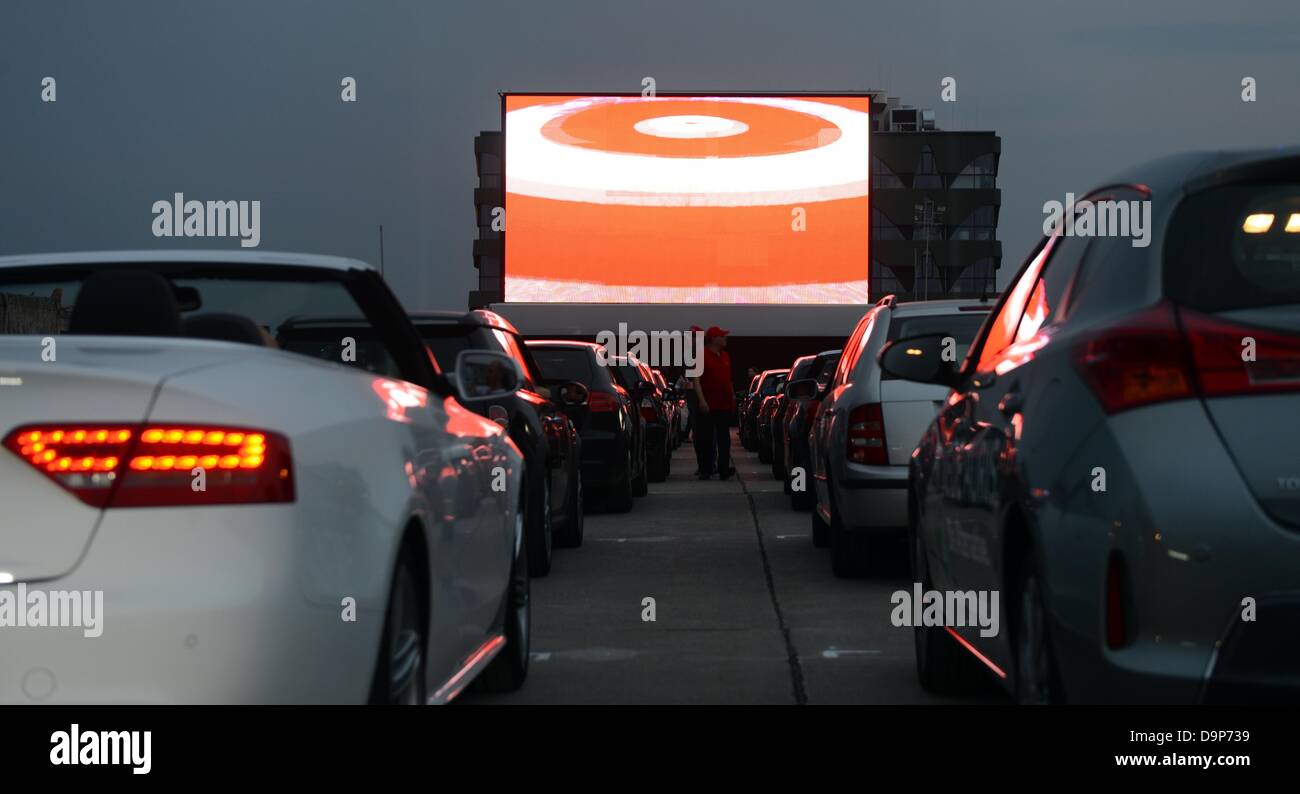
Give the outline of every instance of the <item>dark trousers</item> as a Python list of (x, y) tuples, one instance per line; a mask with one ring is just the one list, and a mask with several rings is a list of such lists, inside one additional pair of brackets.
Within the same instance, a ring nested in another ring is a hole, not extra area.
[(705, 474), (721, 473), (731, 470), (730, 451), (730, 430), (734, 411), (714, 411), (700, 413), (696, 431), (697, 454), (700, 458), (701, 472)]

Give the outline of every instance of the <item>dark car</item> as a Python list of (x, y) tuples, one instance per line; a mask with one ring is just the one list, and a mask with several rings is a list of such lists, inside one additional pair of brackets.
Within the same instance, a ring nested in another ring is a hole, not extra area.
[(982, 673), (1024, 702), (1297, 702), (1300, 698), (1300, 592), (1300, 491), (1296, 450), (1300, 443), (1300, 149), (1196, 153), (1157, 160), (1110, 179), (1077, 202), (1077, 211), (1109, 211), (1122, 202), (1149, 212), (1143, 247), (1135, 235), (1046, 237), (1027, 257), (963, 359), (943, 359), (943, 337), (932, 332), (898, 339), (881, 349), (881, 366), (900, 377), (944, 387), (949, 394), (906, 462), (913, 583), (928, 592), (1000, 591), (1005, 618), (1000, 631), (929, 624), (914, 629), (919, 678), (927, 690), (956, 689)]
[(586, 493), (603, 495), (605, 508), (619, 513), (632, 509), (633, 497), (647, 494), (645, 435), (644, 421), (632, 396), (615, 378), (611, 368), (601, 363), (598, 353), (604, 350), (597, 344), (575, 341), (532, 340), (525, 343), (541, 372), (544, 383), (557, 387), (574, 381), (586, 389), (585, 400), (566, 402), (564, 409), (578, 430), (581, 440), (581, 473)]
[(770, 369), (764, 371), (758, 376), (757, 381), (741, 405), (738, 418), (741, 428), (741, 437), (749, 442), (746, 448), (753, 451), (758, 449), (757, 423), (757, 415), (763, 399), (775, 393), (776, 389), (775, 376), (787, 374), (788, 370)]
[(761, 375), (752, 377), (746, 392), (737, 392), (737, 407), (738, 437), (743, 448), (752, 451), (754, 447), (753, 440), (749, 432), (752, 427), (752, 422), (746, 420), (750, 416), (749, 405), (757, 390)]
[(669, 443), (671, 449), (676, 449), (680, 444), (679, 420), (681, 409), (678, 396), (675, 391), (669, 384), (660, 369), (652, 369), (651, 371), (655, 382), (658, 387), (668, 416), (669, 428)]
[(610, 367), (616, 379), (631, 395), (638, 407), (645, 424), (646, 469), (648, 480), (652, 482), (663, 482), (670, 474), (672, 453), (670, 441), (670, 419), (665, 396), (654, 379), (652, 370), (633, 356), (610, 357)]
[(580, 439), (557, 394), (553, 395), (513, 325), (495, 312), (477, 310), (466, 313), (453, 311), (413, 313), (410, 318), (444, 371), (453, 366), (458, 354), (464, 350), (490, 350), (510, 355), (520, 370), (521, 387), (508, 398), (477, 402), (468, 407), (502, 425), (524, 455), (528, 478), (527, 482), (526, 533), (532, 575), (545, 576), (551, 568), (552, 546), (576, 547), (582, 544), (584, 520), (580, 471)]
[[(792, 507), (797, 510), (806, 510), (811, 508), (815, 499), (812, 483), (808, 479), (811, 475), (808, 436), (818, 409), (822, 395), (839, 360), (841, 350), (832, 350), (820, 353), (797, 365), (785, 387), (786, 395), (784, 411), (781, 420), (781, 458), (783, 465), (780, 478), (785, 480), (785, 491), (791, 495)], [(790, 394), (790, 385), (802, 379), (811, 379), (818, 384), (817, 392), (814, 396), (800, 398)], [(803, 470), (803, 487), (795, 491), (791, 486), (795, 469)]]
[(779, 404), (779, 399), (783, 392), (783, 388), (788, 378), (789, 370), (773, 370), (765, 374), (755, 399), (757, 407), (754, 411), (754, 437), (760, 462), (770, 464), (772, 460), (772, 422)]

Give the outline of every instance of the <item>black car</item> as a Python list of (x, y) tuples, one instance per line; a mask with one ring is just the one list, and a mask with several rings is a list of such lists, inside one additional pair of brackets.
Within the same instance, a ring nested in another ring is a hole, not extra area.
[(672, 456), (670, 433), (671, 420), (666, 402), (668, 397), (656, 382), (650, 368), (632, 355), (608, 358), (615, 378), (630, 394), (638, 406), (645, 428), (646, 467), (648, 480), (652, 482), (662, 482), (669, 476)]
[[(786, 492), (790, 494), (793, 508), (797, 510), (811, 509), (815, 500), (815, 493), (809, 480), (811, 468), (808, 435), (825, 389), (841, 355), (840, 349), (821, 352), (797, 367), (785, 387), (787, 396), (783, 415), (781, 435), (783, 446), (784, 478), (786, 485)], [(802, 379), (809, 379), (818, 382), (818, 391), (814, 396), (799, 398), (790, 394), (790, 385)], [(804, 487), (799, 490), (792, 489), (791, 484), (796, 469), (802, 469)]]
[(789, 369), (768, 371), (764, 375), (757, 393), (752, 404), (755, 443), (759, 461), (768, 464), (772, 463), (772, 426), (789, 373)]
[(581, 449), (579, 435), (564, 409), (561, 394), (552, 394), (517, 331), (504, 317), (489, 311), (477, 310), (469, 312), (428, 312), (412, 314), (412, 320), (444, 372), (453, 370), (457, 355), (463, 350), (489, 350), (508, 354), (519, 367), (521, 386), (510, 398), (478, 402), (468, 407), (504, 426), (524, 456), (527, 475), (526, 535), (532, 576), (545, 576), (551, 568), (552, 546), (576, 547), (582, 544), (584, 521), (580, 467)]
[(539, 368), (544, 383), (559, 388), (575, 382), (585, 388), (585, 400), (565, 402), (564, 409), (578, 430), (581, 440), (581, 477), (587, 494), (601, 492), (605, 497), (605, 507), (618, 513), (632, 509), (634, 496), (644, 496), (647, 491), (647, 482), (644, 422), (631, 394), (616, 381), (610, 367), (601, 363), (597, 355), (601, 348), (592, 342), (531, 340), (525, 344)]

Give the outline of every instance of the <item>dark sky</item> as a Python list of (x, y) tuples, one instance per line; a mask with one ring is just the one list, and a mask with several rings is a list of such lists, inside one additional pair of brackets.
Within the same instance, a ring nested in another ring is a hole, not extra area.
[[(378, 224), (385, 224), (387, 277), (409, 309), (462, 307), (476, 281), (469, 250), (475, 233), (473, 135), (499, 126), (499, 91), (639, 91), (642, 77), (655, 76), (660, 90), (832, 90), (885, 88), (912, 104), (935, 108), (942, 128), (996, 130), (1002, 137), (1004, 275), (1013, 270), (1041, 228), (1043, 202), (1083, 189), (1131, 163), (1186, 149), (1280, 145), (1300, 141), (1300, 8), (1296, 2), (969, 2), (669, 1), (634, 3), (607, 0), (510, 2), (189, 2), (73, 2), (5, 0), (0, 5), (0, 254), (105, 248), (238, 245), (237, 240), (155, 240), (151, 204), (178, 191), (197, 199), (256, 199), (262, 201), (262, 249), (322, 252), (378, 261)], [(357, 78), (359, 102), (340, 103), (340, 79)], [(1241, 102), (1241, 79), (1248, 74), (1258, 80), (1258, 102)], [(940, 80), (957, 78), (958, 103), (939, 102)], [(57, 103), (40, 102), (41, 79), (57, 78)]]

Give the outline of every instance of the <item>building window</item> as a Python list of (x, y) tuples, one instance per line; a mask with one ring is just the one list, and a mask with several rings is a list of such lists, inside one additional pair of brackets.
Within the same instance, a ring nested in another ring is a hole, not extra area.
[(904, 182), (885, 164), (879, 158), (871, 157), (872, 177), (872, 189), (891, 188), (905, 188)]
[(916, 171), (913, 180), (913, 189), (940, 189), (944, 187), (943, 180), (938, 171), (932, 149), (927, 145), (922, 147)]
[(952, 239), (957, 240), (996, 240), (996, 212), (994, 206), (979, 206), (969, 214), (966, 219), (953, 230)]
[(905, 234), (878, 208), (873, 206), (871, 210), (872, 221), (871, 234), (873, 240), (906, 240)]
[(952, 292), (956, 295), (972, 297), (978, 297), (984, 295), (994, 296), (998, 292), (995, 285), (995, 270), (993, 258), (983, 258), (964, 269), (953, 285)]
[(951, 187), (955, 189), (991, 189), (996, 187), (996, 156), (990, 152), (978, 156), (969, 164), (953, 179)]

